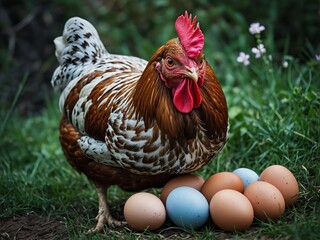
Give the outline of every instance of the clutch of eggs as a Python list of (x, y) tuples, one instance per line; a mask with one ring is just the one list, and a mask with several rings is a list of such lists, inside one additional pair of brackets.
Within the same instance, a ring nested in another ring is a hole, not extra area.
[(299, 193), (299, 188), (298, 183), (293, 174), (286, 167), (279, 165), (274, 165), (265, 169), (260, 176), (252, 170), (247, 168), (241, 168), (237, 169), (232, 172), (223, 172), (217, 173), (211, 176), (206, 180), (198, 176), (191, 174), (181, 175), (172, 179), (165, 184), (161, 192), (161, 198), (149, 193), (139, 193), (135, 194), (127, 200), (124, 209), (124, 216), (129, 226), (138, 231), (143, 231), (144, 229), (155, 230), (161, 227), (167, 217), (177, 226), (189, 229), (197, 229), (204, 225), (210, 217), (217, 226), (226, 231), (242, 231), (250, 227), (255, 217), (261, 220), (265, 220), (270, 219), (275, 220), (280, 218), (285, 213), (285, 207), (293, 204), (297, 201)]

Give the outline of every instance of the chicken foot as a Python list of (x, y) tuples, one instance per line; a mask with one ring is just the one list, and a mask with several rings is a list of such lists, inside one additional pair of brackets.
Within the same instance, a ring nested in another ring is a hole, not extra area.
[(97, 217), (96, 215), (96, 220), (98, 221), (95, 227), (89, 230), (88, 233), (96, 233), (101, 232), (104, 226), (104, 225), (113, 226), (122, 226), (126, 224), (126, 222), (125, 221), (121, 221), (114, 219), (110, 213), (109, 209), (107, 205), (107, 187), (96, 185), (98, 197), (99, 205), (99, 211)]

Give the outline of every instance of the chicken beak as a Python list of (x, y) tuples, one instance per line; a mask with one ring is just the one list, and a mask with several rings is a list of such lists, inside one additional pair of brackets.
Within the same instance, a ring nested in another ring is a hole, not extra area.
[(186, 74), (185, 72), (186, 77), (190, 78), (191, 79), (197, 83), (198, 79), (198, 74), (196, 68), (194, 67), (188, 68), (190, 67), (186, 67)]

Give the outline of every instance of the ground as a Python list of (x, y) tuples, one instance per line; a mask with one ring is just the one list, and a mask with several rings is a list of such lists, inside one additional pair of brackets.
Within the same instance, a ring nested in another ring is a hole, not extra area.
[(23, 216), (14, 216), (10, 218), (6, 219), (0, 219), (0, 240), (12, 239), (35, 240), (39, 239), (44, 240), (53, 240), (57, 239), (62, 240), (67, 239), (66, 234), (66, 229), (62, 220), (56, 219), (52, 219), (39, 216), (33, 213)]
[[(0, 240), (6, 240), (10, 239), (19, 240), (63, 240), (70, 239), (66, 227), (66, 222), (62, 219), (57, 219), (40, 216), (34, 213), (31, 213), (26, 215), (16, 215), (10, 218), (4, 219), (0, 219)], [(194, 235), (188, 230), (173, 226), (168, 220), (162, 227), (150, 235), (149, 233), (132, 232), (132, 230), (127, 227), (117, 228), (105, 228), (101, 234), (102, 240), (106, 237), (114, 239), (127, 239), (129, 236), (138, 239), (182, 239), (186, 240), (197, 239), (196, 235)], [(209, 239), (215, 239), (220, 240), (227, 239), (232, 235), (217, 229), (208, 235)], [(89, 239), (97, 237), (99, 240), (100, 237), (96, 235), (95, 237), (88, 235), (84, 232), (77, 237), (85, 236)], [(248, 235), (248, 239), (252, 239), (252, 236)], [(252, 227), (254, 233), (255, 231), (256, 227)], [(271, 239), (266, 237), (263, 239)], [(201, 230), (199, 233), (201, 237)]]

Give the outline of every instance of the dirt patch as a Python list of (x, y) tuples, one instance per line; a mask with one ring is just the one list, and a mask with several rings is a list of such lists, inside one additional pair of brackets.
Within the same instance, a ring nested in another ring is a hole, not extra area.
[(18, 239), (29, 240), (53, 240), (57, 239), (62, 240), (67, 239), (67, 232), (63, 222), (59, 220), (46, 218), (33, 214), (32, 215), (20, 216), (15, 216), (11, 218), (5, 219), (0, 219), (0, 240), (15, 239), (20, 240)]

